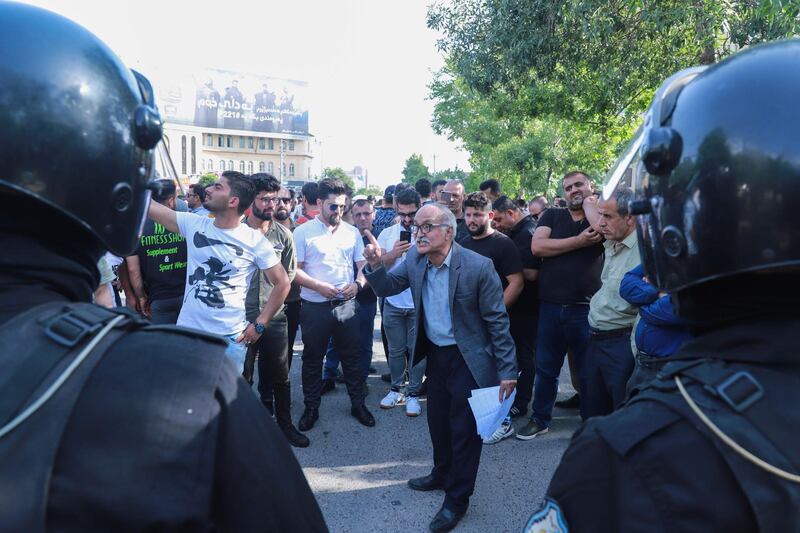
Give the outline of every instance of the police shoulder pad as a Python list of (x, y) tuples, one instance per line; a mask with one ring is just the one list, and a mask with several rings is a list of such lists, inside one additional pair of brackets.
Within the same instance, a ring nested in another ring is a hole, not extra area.
[(542, 507), (535, 513), (531, 517), (525, 527), (524, 533), (566, 533), (569, 531), (564, 514), (557, 501), (551, 498), (545, 498)]

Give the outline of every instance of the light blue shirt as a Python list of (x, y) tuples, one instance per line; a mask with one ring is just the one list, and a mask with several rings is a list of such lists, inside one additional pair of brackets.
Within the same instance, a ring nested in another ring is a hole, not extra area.
[(456, 344), (453, 331), (451, 310), (449, 306), (449, 287), (450, 267), (452, 248), (440, 267), (436, 267), (428, 261), (425, 281), (422, 290), (423, 313), (426, 332), (429, 340), (438, 346), (450, 346)]

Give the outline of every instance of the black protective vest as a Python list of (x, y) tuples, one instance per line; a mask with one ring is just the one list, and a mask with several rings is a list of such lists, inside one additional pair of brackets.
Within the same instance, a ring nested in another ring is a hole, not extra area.
[(706, 426), (681, 395), (674, 380), (675, 376), (679, 377), (689, 395), (711, 421), (735, 442), (755, 456), (784, 471), (797, 475), (800, 470), (800, 369), (795, 365), (756, 365), (708, 359), (689, 361), (678, 361), (668, 364), (659, 374), (659, 378), (644, 386), (628, 403), (657, 401), (686, 420), (713, 443), (737, 480), (750, 504), (761, 531), (800, 532), (800, 484), (780, 477), (754, 464), (732, 449)]

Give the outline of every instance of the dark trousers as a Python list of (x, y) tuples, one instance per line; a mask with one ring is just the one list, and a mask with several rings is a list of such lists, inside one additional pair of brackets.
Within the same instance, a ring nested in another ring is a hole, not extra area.
[(668, 362), (665, 357), (654, 357), (646, 354), (640, 351), (635, 356), (635, 364), (633, 372), (626, 386), (626, 394), (629, 394), (636, 386), (643, 385), (655, 379), (658, 373)]
[(299, 300), (292, 302), (287, 302), (285, 306), (285, 311), (287, 318), (287, 323), (288, 329), (287, 333), (288, 339), (288, 367), (291, 368), (293, 356), (293, 348), (299, 326), (301, 306), (301, 300)]
[(178, 297), (155, 300), (150, 303), (151, 316), (150, 321), (154, 324), (168, 324), (175, 325), (181, 310), (183, 301), (183, 295)]
[(520, 373), (516, 387), (517, 393), (514, 406), (525, 412), (532, 398), (535, 373), (535, 350), (538, 319), (537, 315), (529, 315), (525, 316), (509, 315), (510, 323), (510, 333), (515, 344), (518, 367)]
[[(531, 419), (545, 426), (549, 426), (552, 418), (552, 413), (558, 389), (558, 380), (566, 352), (570, 349), (574, 355), (582, 396), (585, 385), (585, 362), (589, 336), (588, 305), (561, 305), (542, 301), (540, 308), (537, 337), (535, 385)], [(585, 402), (581, 401), (581, 418), (586, 419)]]
[(244, 365), (243, 377), (252, 385), (254, 368), (257, 359), (259, 380), (258, 389), (261, 400), (270, 411), (274, 411), (277, 424), (283, 428), (291, 424), (291, 387), (289, 378), (287, 340), (287, 319), (285, 313), (279, 312), (268, 324), (264, 332), (256, 342), (248, 347)]
[(465, 511), (474, 490), (483, 443), (477, 433), (476, 424), (468, 402), (472, 390), (478, 387), (457, 346), (439, 347), (431, 344), (431, 349), (427, 358), (428, 407), (427, 412), (429, 430), (433, 447), (434, 466), (432, 472), (434, 477), (444, 482), (446, 495), (444, 505), (452, 510)]
[[(377, 308), (377, 301), (365, 303), (360, 303), (357, 313), (359, 334), (358, 335), (359, 370), (363, 380), (366, 380), (369, 375), (369, 369), (372, 361), (373, 351), (374, 324)], [(340, 360), (338, 353), (338, 347), (332, 338), (326, 352), (323, 374), (323, 379), (334, 379), (338, 371)]]
[(351, 400), (351, 404), (355, 407), (363, 405), (365, 396), (364, 383), (359, 370), (358, 344), (359, 336), (359, 319), (356, 309), (345, 319), (336, 317), (336, 307), (359, 306), (355, 300), (344, 302), (327, 302), (317, 303), (303, 300), (300, 315), (300, 325), (302, 329), (302, 339), (304, 347), (302, 357), (302, 381), (305, 407), (311, 409), (318, 409), (320, 404), (323, 358), (327, 350), (329, 340), (333, 338), (342, 366), (346, 387)]
[(631, 348), (630, 329), (611, 332), (592, 330), (586, 361), (586, 382), (585, 395), (581, 399), (581, 403), (586, 405), (586, 411), (587, 417), (602, 416), (612, 413), (624, 400), (626, 395), (626, 386), (634, 369), (634, 360)]

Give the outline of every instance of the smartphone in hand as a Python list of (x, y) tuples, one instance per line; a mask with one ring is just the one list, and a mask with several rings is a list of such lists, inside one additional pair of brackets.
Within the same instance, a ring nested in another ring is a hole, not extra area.
[(402, 230), (400, 234), (399, 240), (403, 242), (411, 242), (411, 232)]

